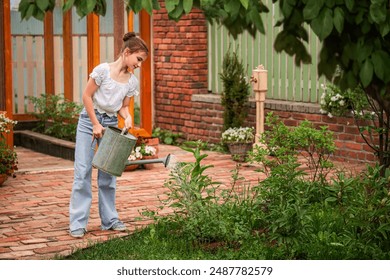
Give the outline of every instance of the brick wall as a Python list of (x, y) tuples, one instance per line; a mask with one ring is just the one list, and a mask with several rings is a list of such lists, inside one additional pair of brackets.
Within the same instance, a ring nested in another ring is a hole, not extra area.
[[(201, 122), (204, 116), (198, 112), (203, 109), (198, 107), (191, 99), (192, 95), (207, 93), (207, 27), (205, 19), (200, 11), (195, 11), (184, 17), (177, 23), (168, 19), (166, 11), (164, 8), (164, 1), (159, 1), (163, 9), (154, 13), (153, 20), (154, 75), (154, 96), (155, 100), (154, 109), (154, 118), (155, 126), (192, 136), (196, 135), (207, 136), (206, 128), (202, 128)], [(216, 116), (208, 116), (212, 118)]]
[(327, 126), (329, 130), (333, 132), (335, 143), (337, 149), (334, 155), (335, 158), (342, 161), (367, 161), (372, 162), (376, 160), (372, 150), (371, 149), (361, 136), (353, 118), (330, 118), (326, 115), (318, 114), (320, 107), (316, 104), (308, 104), (296, 103), (272, 100), (266, 100), (265, 108), (266, 106), (265, 114), (272, 111), (281, 118), (286, 125), (291, 126), (297, 126), (303, 120), (308, 120), (318, 127), (321, 126)]
[[(194, 11), (189, 15), (185, 16), (177, 23), (168, 19), (163, 0), (160, 2), (162, 10), (154, 12), (153, 19), (154, 81), (154, 126), (174, 132), (181, 132), (185, 140), (203, 140), (212, 143), (219, 142), (222, 131), (223, 117), (222, 118), (223, 109), (221, 105), (219, 96), (208, 92), (207, 71), (207, 23), (200, 11)], [(331, 118), (319, 114), (319, 105), (286, 102), (271, 100), (266, 100), (265, 113), (272, 111), (282, 119), (286, 125), (295, 126), (302, 120), (307, 119), (317, 125), (327, 125), (334, 134), (336, 146), (338, 147), (335, 158), (346, 161), (375, 161), (374, 155), (361, 137), (353, 119), (345, 118)], [(252, 100), (246, 125), (255, 127), (255, 103)]]

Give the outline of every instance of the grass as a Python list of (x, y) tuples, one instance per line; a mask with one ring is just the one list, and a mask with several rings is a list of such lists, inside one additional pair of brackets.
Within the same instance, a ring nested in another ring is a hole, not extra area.
[(264, 259), (262, 246), (254, 246), (258, 241), (254, 240), (256, 239), (243, 241), (239, 246), (236, 244), (216, 243), (210, 242), (197, 243), (189, 242), (186, 238), (182, 238), (172, 233), (173, 224), (161, 222), (160, 223), (149, 226), (126, 237), (112, 239), (106, 242), (96, 244), (88, 248), (76, 250), (73, 254), (63, 258), (69, 260), (221, 260), (254, 259)]

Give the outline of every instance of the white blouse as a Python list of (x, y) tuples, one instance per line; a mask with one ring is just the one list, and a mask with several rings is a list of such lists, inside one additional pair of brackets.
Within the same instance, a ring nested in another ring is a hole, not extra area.
[(102, 63), (94, 68), (91, 74), (89, 75), (95, 82), (99, 87), (93, 96), (93, 100), (94, 108), (100, 113), (105, 113), (110, 116), (116, 116), (118, 111), (122, 107), (123, 101), (126, 96), (130, 97), (139, 95), (138, 87), (139, 83), (137, 77), (131, 73), (131, 76), (127, 83), (122, 83), (116, 81), (110, 77), (110, 68), (108, 63)]

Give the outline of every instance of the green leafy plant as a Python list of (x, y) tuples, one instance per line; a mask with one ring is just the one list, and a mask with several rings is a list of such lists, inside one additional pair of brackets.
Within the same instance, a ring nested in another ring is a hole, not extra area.
[(175, 133), (171, 131), (162, 129), (157, 127), (157, 128), (154, 129), (152, 133), (152, 137), (160, 138), (159, 139), (160, 141), (165, 144), (170, 145), (176, 145), (177, 143), (178, 138), (179, 138), (183, 135), (180, 133)]
[[(263, 3), (256, 0), (249, 0), (245, 1), (239, 0), (233, 0), (229, 2), (218, 0), (219, 1), (211, 0), (194, 1), (184, 0), (165, 0), (165, 7), (170, 18), (177, 21), (183, 16), (191, 12), (194, 7), (203, 10), (206, 17), (209, 21), (216, 21), (223, 24), (229, 29), (231, 34), (235, 37), (240, 33), (246, 30), (254, 36), (257, 30), (264, 34), (265, 31), (262, 19), (259, 15), (262, 12), (268, 12), (268, 8)], [(62, 8), (64, 12), (75, 6), (78, 15), (82, 18), (92, 12), (105, 17), (107, 4), (105, 0), (73, 0), (71, 1), (64, 1)], [(44, 20), (44, 13), (54, 10), (55, 4), (55, 0), (41, 0), (37, 1), (25, 0), (21, 0), (19, 8), (22, 18), (27, 20), (32, 16), (40, 20)], [(153, 10), (160, 10), (160, 4), (158, 0), (138, 1), (140, 0), (125, 0), (127, 12), (132, 11), (138, 14), (142, 9), (152, 15)]]
[(249, 83), (247, 82), (243, 64), (240, 60), (236, 52), (231, 52), (229, 48), (223, 59), (222, 71), (220, 75), (223, 85), (223, 91), (221, 95), (221, 103), (224, 108), (223, 117), (223, 129), (225, 130), (231, 127), (242, 127), (248, 112), (247, 108), (250, 94), (249, 88)]
[(390, 124), (388, 115), (385, 112), (381, 105), (376, 102), (370, 97), (366, 95), (361, 87), (358, 87), (353, 90), (342, 90), (337, 86), (333, 84), (329, 84), (323, 87), (324, 91), (321, 98), (321, 113), (328, 114), (329, 117), (336, 116), (353, 117), (354, 121), (358, 128), (361, 136), (377, 157), (379, 165), (382, 166), (382, 175), (384, 175), (385, 169), (390, 166), (390, 153), (389, 149), (390, 145), (389, 138), (390, 140)]
[[(315, 128), (312, 123), (306, 120), (301, 122), (297, 127), (288, 127), (276, 116), (270, 113), (266, 117), (265, 125), (269, 127), (259, 138), (260, 145), (256, 145), (254, 149), (250, 155), (251, 161), (261, 162), (264, 168), (263, 171), (269, 174), (269, 171), (279, 166), (284, 165), (293, 172), (296, 168), (302, 164), (308, 168), (309, 172), (303, 174), (307, 176), (313, 181), (324, 180), (326, 176), (333, 166), (332, 162), (329, 160), (331, 155), (335, 150), (335, 146), (332, 133), (325, 127)], [(298, 156), (302, 157), (305, 161), (303, 163), (298, 161)]]
[[(195, 156), (195, 162), (181, 162), (171, 171), (170, 176), (164, 185), (169, 191), (165, 194), (165, 198), (161, 200), (162, 205), (157, 212), (148, 210), (144, 214), (154, 217), (158, 222), (165, 221), (170, 221), (173, 226), (175, 234), (187, 239), (195, 244), (208, 244), (212, 243), (223, 244), (230, 244), (227, 246), (237, 246), (240, 239), (251, 237), (253, 228), (256, 224), (257, 216), (259, 212), (254, 199), (255, 194), (249, 186), (240, 186), (238, 182), (244, 179), (238, 175), (237, 169), (232, 175), (232, 185), (228, 188), (221, 187), (221, 184), (212, 180), (210, 176), (206, 174), (206, 170), (212, 168), (212, 165), (202, 165), (201, 162), (208, 154), (201, 154), (202, 143), (200, 143), (196, 149), (184, 148)], [(170, 215), (162, 216), (158, 216), (158, 212), (166, 207), (173, 209), (174, 213)]]
[(39, 132), (65, 140), (75, 141), (78, 114), (80, 113), (82, 106), (74, 102), (66, 100), (61, 95), (53, 95), (43, 94), (39, 97), (28, 97), (33, 104), (35, 111), (31, 114), (38, 119), (38, 124), (35, 130)]
[(14, 172), (18, 169), (17, 166), (18, 161), (17, 154), (14, 150), (10, 148), (7, 144), (5, 135), (10, 133), (12, 128), (18, 123), (10, 119), (3, 113), (0, 113), (0, 174), (4, 174), (8, 176), (14, 176)]
[[(384, 176), (380, 176), (380, 166), (368, 167), (367, 171), (354, 175), (335, 170), (329, 163), (328, 156), (334, 149), (332, 135), (324, 128), (316, 129), (308, 122), (303, 122), (295, 128), (288, 128), (270, 113), (266, 122), (270, 129), (266, 131), (261, 139), (263, 146), (258, 148), (253, 154), (255, 160), (265, 166), (268, 176), (257, 187), (258, 193), (256, 197), (263, 210), (259, 223), (264, 233), (260, 238), (264, 244), (268, 244), (267, 255), (273, 258), (281, 257), (287, 259), (387, 259), (389, 255), (389, 237), (390, 221), (385, 212), (389, 211), (390, 201), (389, 182), (390, 172), (387, 168)], [(307, 161), (308, 171), (304, 171), (301, 164), (303, 159)], [(334, 175), (328, 176), (331, 169)], [(268, 154), (272, 150), (272, 157)]]

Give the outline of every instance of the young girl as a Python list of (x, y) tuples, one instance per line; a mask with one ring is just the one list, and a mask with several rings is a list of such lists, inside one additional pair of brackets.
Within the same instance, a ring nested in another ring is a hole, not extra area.
[[(94, 154), (92, 143), (96, 138), (99, 144), (106, 126), (117, 126), (117, 114), (124, 118), (124, 125), (128, 130), (132, 125), (132, 119), (128, 111), (128, 107), (131, 96), (138, 96), (138, 79), (131, 73), (134, 69), (138, 68), (148, 55), (148, 49), (144, 41), (132, 32), (123, 35), (123, 44), (120, 55), (117, 60), (111, 63), (103, 63), (95, 67), (90, 75), (82, 97), (84, 107), (79, 117), (76, 138), (74, 173), (74, 179), (69, 208), (70, 222), (70, 236), (75, 237), (83, 237), (86, 232), (92, 199), (91, 177), (92, 173), (92, 161)], [(99, 212), (102, 230), (112, 230), (123, 231), (127, 228), (119, 219), (115, 204), (116, 178), (98, 169), (98, 184)]]

